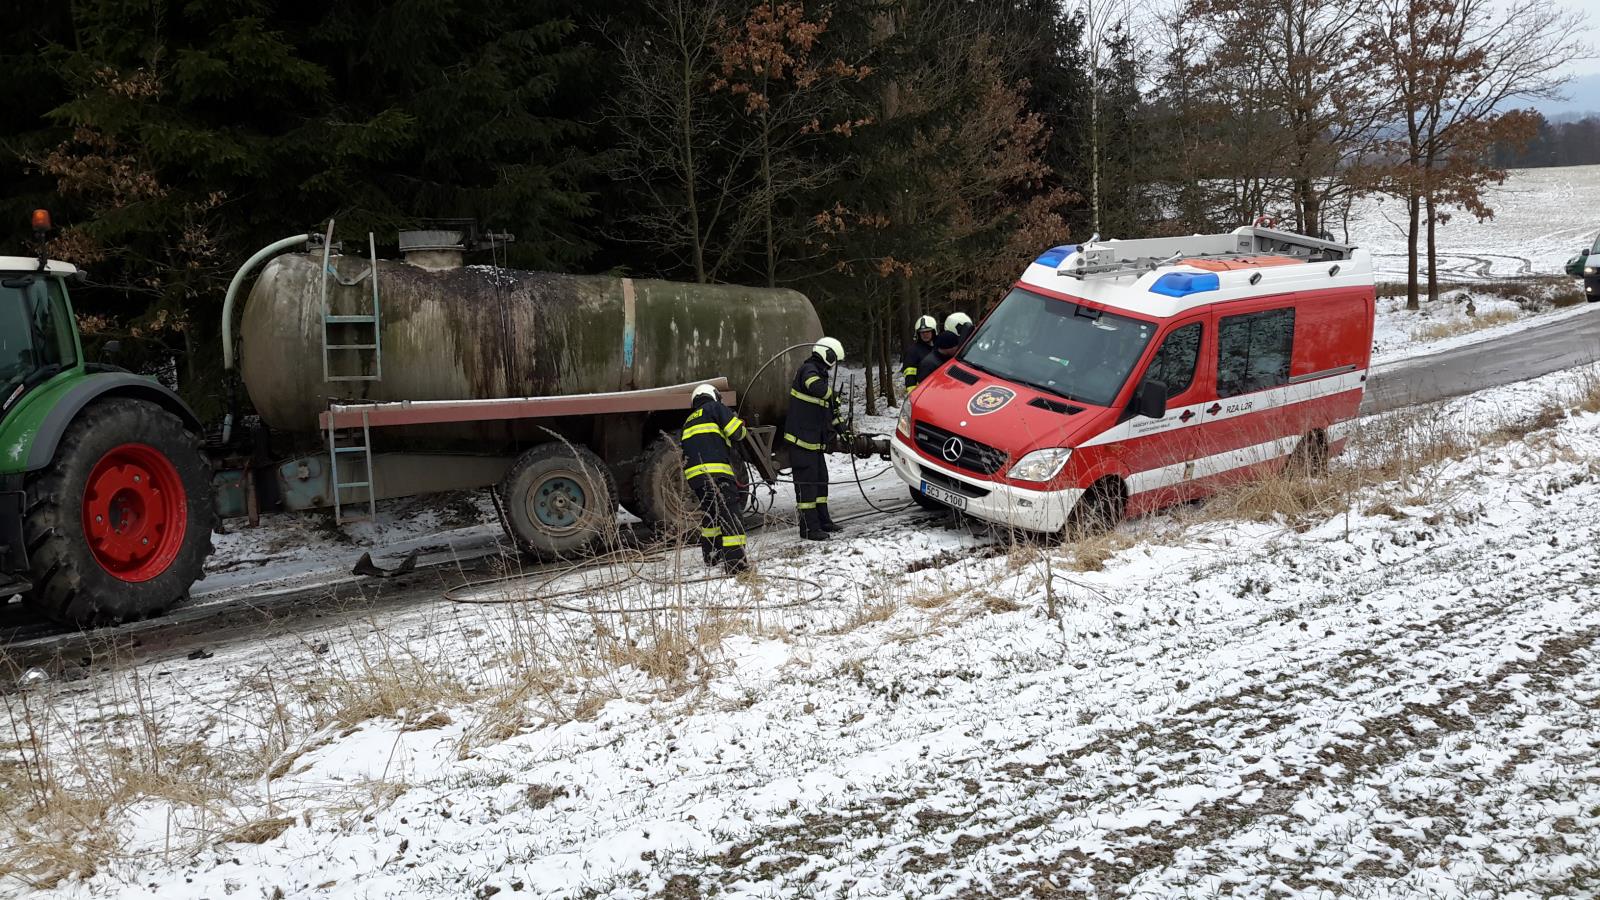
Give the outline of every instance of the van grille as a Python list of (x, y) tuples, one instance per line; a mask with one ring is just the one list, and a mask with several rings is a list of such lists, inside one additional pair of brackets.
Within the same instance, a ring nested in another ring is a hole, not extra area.
[[(985, 475), (992, 475), (997, 472), (1006, 464), (1008, 457), (1003, 451), (922, 422), (914, 422), (914, 434), (918, 448), (931, 457), (959, 468)], [(957, 459), (951, 460), (944, 455), (944, 446), (952, 438), (958, 438), (961, 443), (961, 450)]]

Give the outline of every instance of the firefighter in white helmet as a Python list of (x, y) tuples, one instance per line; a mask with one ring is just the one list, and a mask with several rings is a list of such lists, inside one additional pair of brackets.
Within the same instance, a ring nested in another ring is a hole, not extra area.
[(964, 343), (973, 330), (973, 320), (965, 313), (957, 311), (948, 315), (944, 322), (944, 331), (955, 334), (960, 341)]
[(923, 315), (915, 323), (913, 341), (904, 352), (902, 373), (905, 387), (908, 392), (918, 385), (921, 378), (933, 366), (924, 364), (927, 357), (934, 352), (934, 341), (938, 333), (938, 322), (933, 316)]
[(843, 530), (831, 520), (828, 510), (828, 476), (825, 460), (825, 450), (832, 435), (844, 432), (847, 427), (841, 416), (838, 398), (831, 385), (831, 370), (843, 357), (843, 346), (836, 338), (824, 337), (815, 344), (812, 352), (800, 366), (793, 380), (784, 437), (788, 441), (802, 539), (822, 541), (828, 539), (828, 532)]
[(745, 439), (748, 430), (742, 420), (722, 402), (716, 387), (703, 383), (692, 392), (693, 410), (686, 419), (680, 435), (687, 481), (700, 510), (700, 542), (703, 558), (707, 565), (721, 565), (730, 574), (739, 574), (749, 569), (745, 554), (746, 534), (740, 512), (742, 504), (734, 467), (736, 456), (734, 444)]

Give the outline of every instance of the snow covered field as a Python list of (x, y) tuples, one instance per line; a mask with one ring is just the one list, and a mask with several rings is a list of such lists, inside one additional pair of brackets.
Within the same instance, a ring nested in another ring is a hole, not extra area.
[[(1148, 895), (1581, 896), (1600, 886), (1600, 518), (1600, 413), (1533, 413), (1592, 390), (1592, 373), (1565, 373), (1374, 421), (1369, 464), (1455, 436), (1459, 451), (1362, 488), (1346, 510), (1304, 518), (1230, 518), (1199, 508), (1137, 521), (1086, 547), (1018, 548), (902, 515), (856, 518), (842, 543), (797, 547), (786, 529), (756, 534), (751, 551), (766, 579), (678, 583), (701, 574), (689, 556), (624, 557), (615, 567), (478, 592), (479, 597), (531, 594), (588, 612), (528, 603), (487, 606), (440, 602), (369, 621), (222, 649), (210, 660), (158, 659), (74, 683), (45, 683), (9, 699), (0, 789), (25, 806), (31, 791), (63, 791), (52, 816), (8, 819), (7, 890), (94, 861), (41, 895), (198, 897), (747, 896), (767, 897)], [(866, 481), (880, 505), (902, 496), (890, 477)], [(840, 516), (869, 512), (859, 495), (835, 491)]]
[[(1505, 184), (1487, 191), (1487, 203), (1495, 212), (1494, 218), (1481, 222), (1458, 210), (1450, 210), (1451, 220), (1437, 228), (1441, 278), (1453, 282), (1520, 276), (1562, 274), (1565, 262), (1581, 247), (1588, 247), (1600, 231), (1600, 207), (1593, 199), (1600, 194), (1600, 166), (1542, 168), (1511, 171)], [(1403, 203), (1392, 198), (1367, 198), (1354, 205), (1349, 225), (1349, 239), (1372, 250), (1379, 281), (1404, 281), (1407, 268), (1405, 226), (1408, 217)], [(1330, 228), (1338, 238), (1344, 239), (1337, 221)]]

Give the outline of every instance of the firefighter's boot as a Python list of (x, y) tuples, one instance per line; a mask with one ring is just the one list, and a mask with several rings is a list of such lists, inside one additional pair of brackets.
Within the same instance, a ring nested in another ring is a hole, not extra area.
[(820, 516), (816, 508), (812, 507), (799, 510), (800, 530), (802, 539), (814, 541), (825, 541), (829, 539), (827, 531), (823, 526)]
[(826, 498), (819, 498), (816, 509), (820, 526), (825, 533), (835, 533), (844, 530), (843, 526), (836, 524), (831, 517)]

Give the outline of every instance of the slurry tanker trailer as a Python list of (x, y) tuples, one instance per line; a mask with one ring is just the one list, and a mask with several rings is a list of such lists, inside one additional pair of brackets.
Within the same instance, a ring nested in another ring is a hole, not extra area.
[[(82, 274), (69, 263), (0, 256), (0, 374), (6, 378), (0, 434), (0, 597), (21, 593), (29, 607), (56, 621), (83, 624), (151, 617), (184, 598), (203, 568), (218, 517), (254, 517), (264, 510), (331, 510), (339, 522), (374, 514), (381, 499), (494, 486), (509, 536), (524, 550), (549, 557), (581, 552), (614, 523), (619, 504), (651, 525), (675, 522), (687, 512), (674, 434), (699, 383), (714, 382), (752, 426), (761, 451), (750, 456), (766, 478), (774, 472), (772, 436), (787, 408), (787, 372), (823, 332), (811, 302), (795, 291), (598, 276), (576, 276), (464, 265), (464, 253), (504, 239), (464, 226), (400, 234), (401, 261), (379, 259), (371, 234), (359, 253), (342, 253), (330, 223), (325, 232), (295, 235), (261, 249), (235, 275), (223, 306), (224, 364), (236, 372), (260, 421), (247, 430), (233, 413), (207, 443), (204, 426), (177, 395), (154, 380), (84, 358), (68, 288)], [(50, 225), (42, 210), (34, 219), (41, 238)]]

